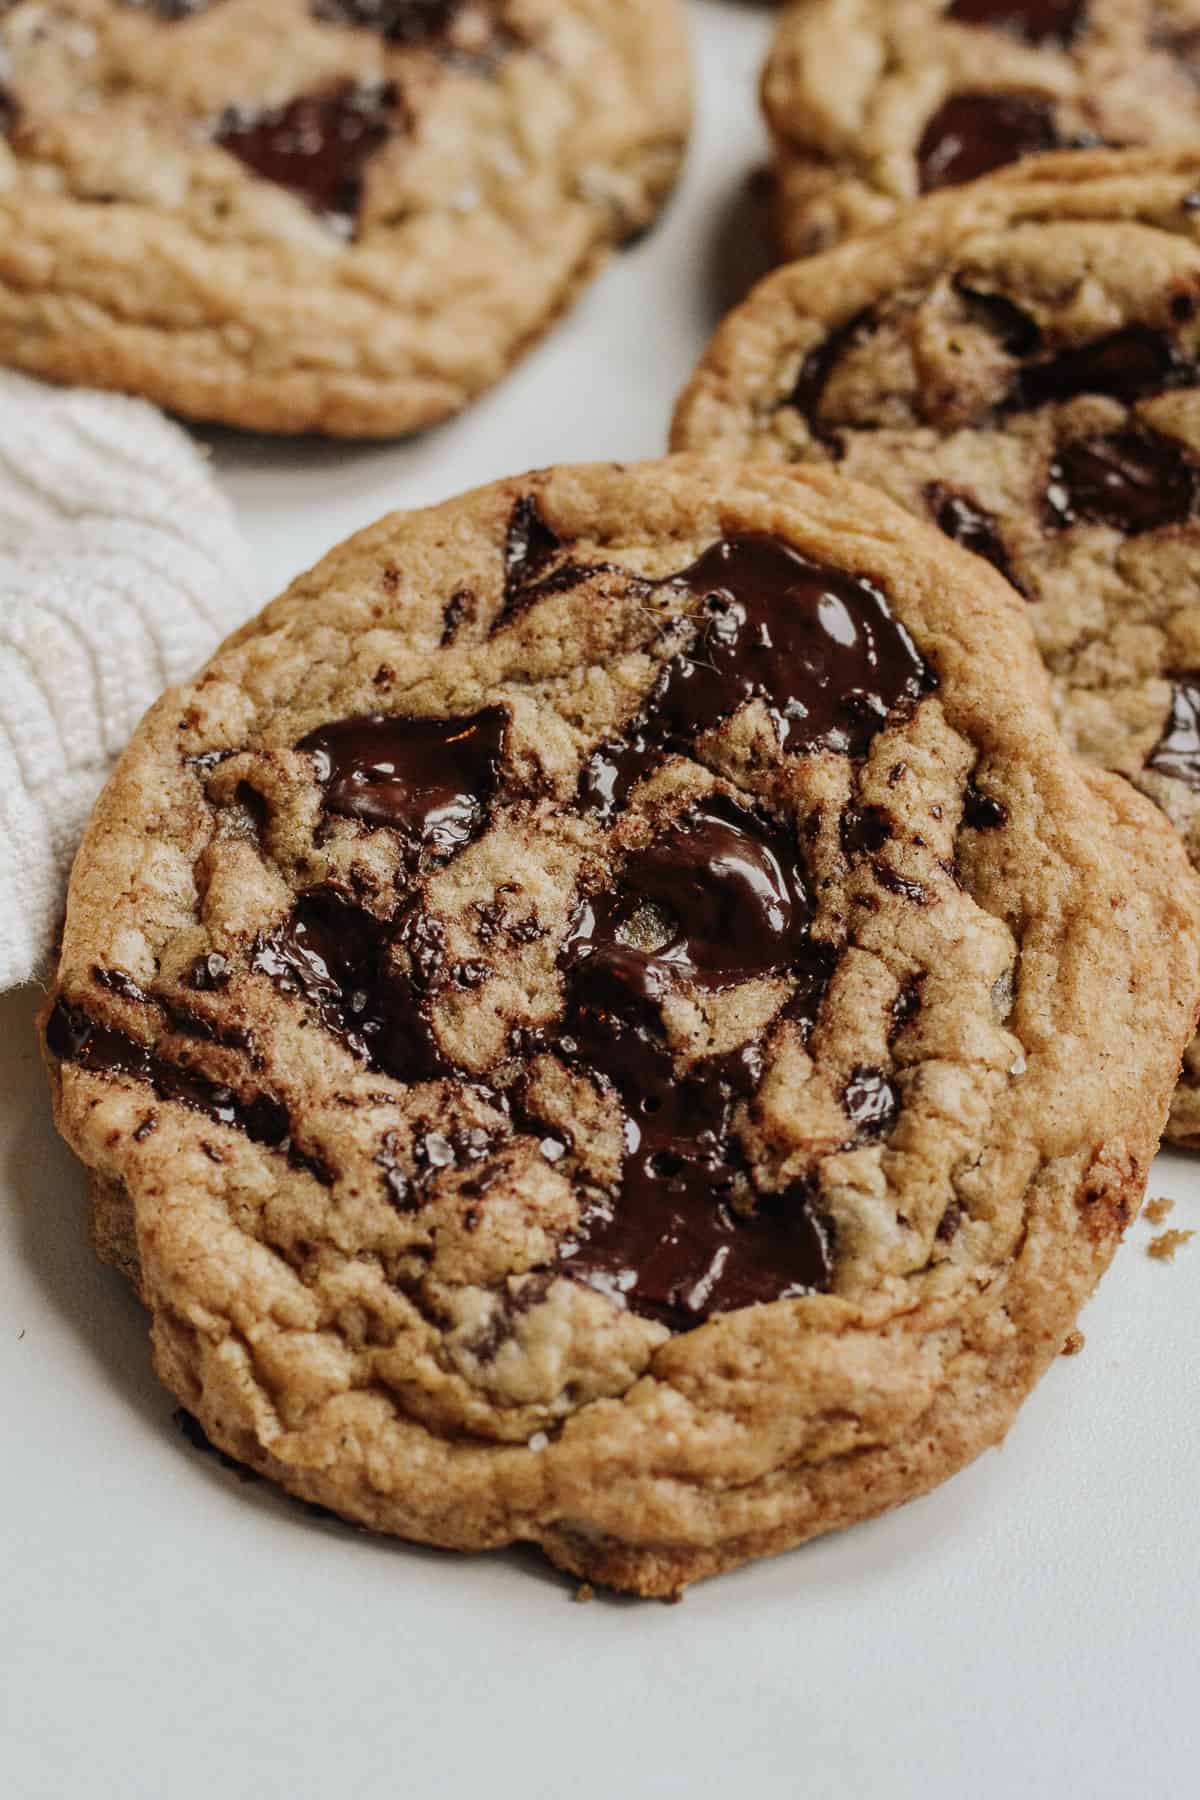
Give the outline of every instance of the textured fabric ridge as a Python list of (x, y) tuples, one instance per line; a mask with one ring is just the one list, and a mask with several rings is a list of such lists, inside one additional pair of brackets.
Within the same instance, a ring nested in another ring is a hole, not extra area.
[(80, 391), (60, 392), (18, 375), (2, 374), (0, 389), (0, 989), (33, 977), (50, 952), (66, 875), (80, 831), (109, 768), (161, 687), (188, 675), (250, 605), (244, 553), (231, 509), (184, 433), (143, 402)]

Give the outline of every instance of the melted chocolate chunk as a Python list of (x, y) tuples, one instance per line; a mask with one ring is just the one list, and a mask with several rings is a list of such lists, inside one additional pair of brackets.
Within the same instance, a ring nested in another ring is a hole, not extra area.
[(184, 766), (194, 769), (203, 777), (238, 752), (232, 749), (216, 749), (194, 755), (184, 757)]
[(994, 518), (978, 502), (939, 483), (929, 483), (924, 490), (924, 496), (934, 521), (942, 532), (959, 545), (990, 562), (1020, 592), (1024, 592), (1013, 573), (1006, 548)]
[(854, 1070), (842, 1093), (842, 1108), (854, 1128), (856, 1141), (873, 1140), (886, 1136), (894, 1123), (899, 1103), (895, 1087), (881, 1069), (862, 1065)]
[(96, 965), (91, 970), (92, 978), (102, 987), (134, 1004), (141, 1005), (148, 1005), (149, 997), (144, 989), (130, 976), (124, 970)]
[(866, 579), (811, 564), (781, 541), (761, 533), (720, 541), (671, 581), (686, 586), (706, 606), (696, 644), (664, 665), (642, 712), (621, 739), (603, 743), (581, 771), (579, 805), (607, 819), (622, 805), (632, 787), (672, 750), (686, 752), (694, 737), (753, 699), (764, 700), (783, 750), (798, 753), (826, 748), (860, 758), (892, 712), (909, 710), (937, 679), (920, 657), (905, 627), (893, 616), (882, 592)]
[(4, 87), (0, 84), (0, 138), (5, 138), (10, 134), (16, 123), (17, 115), (17, 105), (15, 100)]
[(901, 1034), (908, 1023), (920, 1010), (922, 986), (925, 978), (922, 973), (906, 979), (900, 987), (891, 1008), (891, 1024), (888, 1035), (889, 1046)]
[(1146, 759), (1146, 767), (1173, 778), (1195, 789), (1200, 789), (1200, 679), (1191, 674), (1177, 674), (1172, 677), (1172, 701), (1170, 717), (1158, 742)]
[(842, 846), (847, 856), (871, 854), (883, 847), (893, 835), (893, 820), (885, 809), (876, 805), (868, 805), (861, 808), (849, 808), (842, 816), (840, 831)]
[(827, 442), (836, 441), (836, 431), (822, 425), (819, 416), (823, 395), (837, 365), (845, 354), (859, 344), (869, 335), (875, 324), (875, 309), (868, 307), (859, 311), (834, 330), (804, 357), (793, 389), (786, 402), (798, 410), (806, 420), (817, 439)]
[(802, 1042), (807, 1044), (838, 962), (838, 951), (832, 946), (810, 939), (805, 946), (802, 959), (794, 963), (789, 973), (797, 984), (779, 1016), (796, 1025)]
[(370, 1055), (371, 1025), (378, 1020), (378, 1009), (368, 1011), (386, 954), (387, 926), (333, 893), (318, 891), (302, 897), (287, 920), (256, 941), (250, 967), (269, 976), (280, 993), (302, 995), (317, 1012), (323, 1025), (365, 1061)]
[(1053, 528), (1064, 529), (1082, 520), (1109, 525), (1129, 535), (1184, 522), (1193, 512), (1196, 501), (1196, 469), (1180, 445), (1152, 432), (1136, 431), (1076, 440), (1061, 447), (1050, 464), (1043, 500), (1047, 521)]
[(490, 628), (493, 636), (536, 602), (554, 593), (568, 591), (599, 571), (569, 559), (552, 568), (554, 559), (563, 547), (561, 540), (543, 518), (533, 497), (525, 494), (516, 501), (509, 518), (504, 545), (504, 593), (503, 602)]
[(527, 495), (517, 499), (509, 519), (504, 546), (505, 597), (507, 602), (512, 603), (522, 591), (541, 576), (562, 545), (558, 536), (545, 522), (533, 497)]
[(476, 601), (472, 591), (464, 588), (456, 591), (446, 603), (443, 609), (443, 626), (440, 642), (441, 647), (445, 647), (454, 641), (463, 622), (474, 616)]
[(580, 1005), (571, 1018), (573, 1034), (589, 1066), (616, 1087), (625, 1107), (625, 1154), (619, 1198), (614, 1202), (596, 1195), (583, 1211), (578, 1237), (562, 1248), (567, 1271), (677, 1330), (696, 1326), (712, 1313), (828, 1288), (831, 1272), (831, 1246), (827, 1228), (813, 1213), (808, 1192), (796, 1185), (780, 1193), (750, 1195), (743, 1156), (733, 1132), (734, 1107), (755, 1087), (760, 1072), (753, 1049), (703, 1061), (679, 1077), (672, 1058), (650, 1026)]
[(577, 798), (580, 806), (605, 821), (622, 809), (632, 788), (662, 762), (664, 749), (651, 732), (635, 725), (628, 739), (605, 742), (589, 757), (582, 770)]
[(1031, 410), (1051, 402), (1063, 402), (1084, 394), (1101, 394), (1129, 402), (1170, 389), (1195, 385), (1200, 375), (1196, 365), (1184, 356), (1166, 335), (1143, 325), (1133, 325), (1025, 366), (1018, 373), (1006, 405), (1007, 410)]
[(916, 152), (921, 192), (967, 182), (1027, 155), (1040, 154), (1062, 146), (1063, 141), (1056, 126), (1053, 100), (1035, 93), (997, 91), (953, 93), (928, 120)]
[(617, 890), (585, 903), (568, 940), (567, 953), (584, 988), (656, 1002), (678, 979), (715, 989), (783, 970), (805, 949), (812, 906), (790, 834), (775, 829), (734, 801), (717, 795), (694, 806), (649, 845), (626, 859)]
[(311, 15), (319, 21), (340, 26), (375, 31), (388, 45), (436, 51), (443, 60), (466, 66), (476, 72), (491, 73), (501, 56), (521, 46), (520, 36), (498, 16), (497, 0), (422, 0), (311, 0)]
[(292, 192), (342, 228), (352, 227), (359, 211), (365, 166), (402, 122), (398, 93), (393, 86), (367, 87), (345, 83), (327, 90), (301, 95), (281, 108), (256, 112), (232, 107), (218, 120), (213, 141), (242, 161), (253, 173)]
[(756, 533), (716, 543), (676, 579), (706, 603), (707, 617), (701, 644), (666, 667), (652, 695), (649, 709), (672, 738), (690, 738), (752, 699), (763, 699), (775, 725), (781, 749), (794, 752), (828, 749), (860, 758), (894, 709), (908, 709), (936, 683), (905, 628), (893, 615), (882, 592), (867, 579), (812, 564), (779, 540)]
[(729, 1058), (710, 1059), (678, 1078), (671, 1058), (645, 1034), (626, 1030), (584, 1040), (592, 1057), (626, 1100), (626, 1148), (621, 1197), (615, 1205), (597, 1197), (583, 1212), (579, 1238), (562, 1249), (565, 1270), (677, 1331), (693, 1328), (715, 1313), (828, 1289), (833, 1269), (830, 1229), (812, 1210), (810, 1193), (802, 1184), (754, 1196), (754, 1212), (739, 1211), (736, 1183), (744, 1179), (743, 1160), (731, 1132), (734, 1107), (752, 1084), (752, 1073)]
[(682, 980), (710, 988), (771, 973), (798, 973), (796, 1015), (811, 1020), (828, 980), (832, 954), (808, 940), (811, 904), (792, 838), (733, 801), (717, 795), (692, 808), (651, 846), (627, 859), (615, 895), (584, 903), (564, 952), (570, 998), (561, 1048), (616, 1089), (624, 1107), (624, 1158), (618, 1198), (594, 1198), (585, 1210), (578, 1235), (561, 1253), (570, 1272), (676, 1329), (689, 1328), (714, 1312), (828, 1287), (832, 1252), (827, 1227), (814, 1216), (806, 1189), (755, 1195), (733, 1126), (736, 1104), (755, 1090), (763, 1068), (757, 1040), (728, 1055), (703, 1059), (680, 1077), (661, 1033), (660, 1004), (672, 985)]
[(936, 1239), (941, 1242), (949, 1242), (956, 1234), (964, 1216), (964, 1210), (958, 1202), (952, 1201), (946, 1208), (935, 1232)]
[(132, 8), (151, 13), (161, 22), (168, 24), (177, 23), (206, 11), (217, 0), (123, 0), (123, 4)]
[(977, 831), (998, 829), (1008, 822), (1008, 813), (1003, 803), (979, 789), (972, 775), (968, 782), (963, 796), (962, 825)]
[(904, 876), (887, 865), (877, 864), (874, 868), (875, 876), (880, 885), (889, 891), (920, 906), (925, 906), (930, 898), (923, 884)]
[(459, 14), (463, 10), (464, 0), (314, 0), (312, 11), (314, 17), (323, 22), (375, 31), (389, 43), (423, 47), (445, 43)]
[(1070, 46), (1078, 36), (1085, 21), (1085, 0), (953, 0), (943, 17), (950, 21), (1002, 31), (1032, 45)]
[(450, 1072), (429, 1024), (423, 996), (440, 963), (440, 933), (435, 922), (410, 912), (396, 929), (330, 891), (318, 890), (300, 898), (289, 919), (256, 943), (251, 966), (269, 976), (281, 992), (301, 994), (316, 1011), (323, 1025), (342, 1040), (356, 1056), (402, 1081), (425, 1081)]
[(508, 721), (507, 709), (493, 705), (467, 717), (449, 720), (371, 714), (336, 722), (310, 733), (296, 747), (313, 755), (317, 778), (325, 788), (324, 805), (328, 812), (396, 829), (414, 851), (426, 850), (435, 857), (449, 857), (477, 837), (486, 826), (490, 802), (496, 788)]
[(219, 991), (229, 984), (229, 966), (227, 958), (215, 951), (199, 955), (193, 962), (186, 977), (186, 985), (194, 991), (201, 992)]
[(372, 1160), (383, 1171), (384, 1186), (391, 1204), (400, 1212), (416, 1211), (420, 1203), (414, 1192), (412, 1181), (402, 1165), (399, 1154), (399, 1136), (394, 1130), (384, 1133), (379, 1150)]
[(92, 1072), (125, 1075), (150, 1084), (162, 1099), (177, 1101), (223, 1124), (240, 1129), (254, 1141), (275, 1148), (284, 1147), (290, 1131), (286, 1111), (274, 1097), (262, 1093), (245, 1102), (230, 1090), (193, 1070), (182, 1068), (153, 1053), (147, 1046), (117, 1030), (97, 1023), (83, 1009), (58, 999), (46, 1024), (46, 1045), (59, 1061), (71, 1063)]
[(1010, 354), (1022, 357), (1032, 354), (1042, 344), (1042, 331), (1033, 317), (1006, 296), (975, 288), (958, 275), (952, 285), (970, 314), (987, 328)]

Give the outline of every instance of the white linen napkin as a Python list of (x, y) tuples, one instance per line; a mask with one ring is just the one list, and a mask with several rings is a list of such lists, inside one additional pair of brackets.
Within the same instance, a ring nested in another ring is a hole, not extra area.
[(189, 674), (250, 609), (246, 556), (230, 509), (196, 448), (182, 430), (140, 400), (51, 386), (0, 372), (0, 991), (43, 972), (60, 921), (67, 873), (84, 822), (108, 770), (146, 708), (165, 686)]

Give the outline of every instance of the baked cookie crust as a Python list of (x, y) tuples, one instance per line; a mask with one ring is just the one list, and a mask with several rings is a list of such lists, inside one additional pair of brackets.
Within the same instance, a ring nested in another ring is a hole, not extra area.
[(680, 457), (660, 464), (546, 470), (378, 524), (341, 546), (150, 711), (96, 808), (72, 876), (61, 963), (43, 1018), (57, 1123), (93, 1175), (98, 1246), (139, 1283), (160, 1375), (219, 1447), (297, 1493), (378, 1531), (462, 1549), (528, 1541), (585, 1578), (652, 1596), (880, 1511), (932, 1486), (998, 1439), (1066, 1336), (1137, 1206), (1200, 996), (1198, 887), (1174, 832), (1128, 782), (1075, 764), (1058, 735), (1022, 604), (998, 575), (877, 494), (827, 474)]

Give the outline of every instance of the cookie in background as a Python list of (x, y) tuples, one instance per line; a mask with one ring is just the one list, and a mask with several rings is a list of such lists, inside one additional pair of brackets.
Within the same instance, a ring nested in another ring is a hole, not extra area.
[(688, 48), (681, 0), (73, 0), (68, 11), (18, 0), (0, 7), (0, 362), (55, 380), (129, 390), (189, 417), (263, 430), (367, 437), (407, 433), (456, 412), (496, 381), (551, 326), (613, 248), (648, 225), (675, 182), (689, 123)]
[(787, 256), (807, 255), (890, 218), (896, 209), (931, 191), (977, 178), (1019, 158), (1070, 147), (1160, 145), (1200, 137), (1200, 0), (951, 0), (800, 0), (783, 12), (763, 76), (762, 98), (774, 145), (774, 220), (779, 246)]

